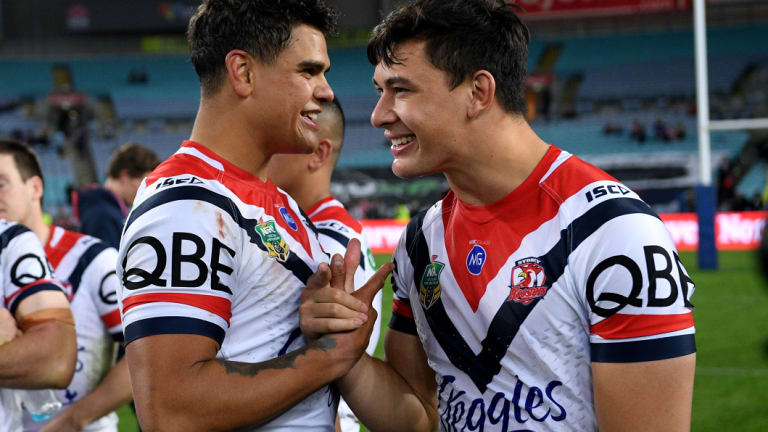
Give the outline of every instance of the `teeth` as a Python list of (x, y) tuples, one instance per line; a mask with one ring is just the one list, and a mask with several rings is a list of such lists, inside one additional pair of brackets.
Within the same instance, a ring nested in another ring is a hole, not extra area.
[(415, 135), (409, 135), (411, 136), (407, 136), (398, 138), (391, 140), (393, 146), (397, 146), (402, 145), (414, 140), (415, 139)]
[(317, 122), (318, 114), (313, 112), (314, 113), (308, 113), (307, 116), (308, 117), (312, 120)]

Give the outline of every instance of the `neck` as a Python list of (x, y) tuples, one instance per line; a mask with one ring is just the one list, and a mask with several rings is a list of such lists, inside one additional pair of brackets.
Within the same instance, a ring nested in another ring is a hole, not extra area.
[(38, 209), (33, 211), (34, 215), (26, 220), (21, 222), (23, 224), (33, 232), (37, 235), (42, 245), (45, 246), (49, 240), (50, 234), (50, 227), (44, 223), (42, 215), (42, 211)]
[(266, 181), (265, 167), (269, 159), (266, 148), (259, 137), (249, 133), (248, 128), (244, 128), (242, 124), (247, 124), (236, 109), (238, 101), (234, 99), (228, 104), (225, 95), (219, 95), (214, 97), (202, 99), (191, 133), (190, 139), (208, 148), (237, 167)]
[(317, 175), (309, 175), (305, 177), (306, 181), (294, 188), (296, 190), (287, 191), (297, 203), (301, 209), (305, 211), (320, 201), (330, 196), (330, 177), (326, 178), (318, 173), (314, 173)]
[(116, 195), (120, 199), (127, 204), (129, 204), (125, 199), (122, 188), (121, 184), (115, 179), (108, 177), (104, 184), (104, 188), (110, 191)]
[(483, 120), (484, 124), (479, 123), (463, 142), (469, 144), (455, 162), (443, 170), (451, 188), (461, 201), (470, 205), (488, 205), (500, 200), (514, 190), (530, 175), (546, 153), (549, 146), (539, 138), (522, 117), (514, 117), (504, 114), (500, 114), (493, 117), (489, 116)]

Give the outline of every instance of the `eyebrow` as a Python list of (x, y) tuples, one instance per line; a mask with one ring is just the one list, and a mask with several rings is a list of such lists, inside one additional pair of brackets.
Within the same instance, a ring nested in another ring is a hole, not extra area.
[(299, 69), (312, 69), (316, 71), (322, 71), (326, 72), (330, 71), (330, 65), (328, 65), (326, 69), (326, 64), (320, 61), (312, 60), (305, 60), (299, 63)]
[[(404, 84), (412, 87), (416, 87), (416, 84), (412, 81), (404, 77), (395, 75), (397, 76), (388, 77), (384, 84), (388, 87), (392, 87), (398, 84)], [(373, 84), (378, 87), (380, 86), (377, 81), (373, 78)]]

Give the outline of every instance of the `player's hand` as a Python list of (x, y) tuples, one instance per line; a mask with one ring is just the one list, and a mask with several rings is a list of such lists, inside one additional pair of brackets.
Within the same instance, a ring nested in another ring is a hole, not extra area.
[(362, 325), (352, 331), (330, 334), (325, 336), (336, 340), (336, 345), (341, 351), (340, 360), (347, 360), (350, 370), (360, 357), (364, 354), (369, 342), (370, 338), (378, 313), (371, 305), (376, 294), (380, 291), (393, 268), (393, 263), (386, 263), (376, 271), (364, 285), (350, 295), (359, 300), (368, 306), (367, 319)]
[(20, 335), (21, 333), (14, 318), (6, 308), (0, 308), (0, 346), (1, 346), (11, 341)]
[(83, 430), (85, 426), (78, 421), (73, 414), (71, 408), (66, 410), (46, 424), (39, 432), (79, 432)]
[[(338, 253), (332, 257), (330, 267), (324, 263), (318, 267), (318, 271), (309, 278), (307, 285), (301, 296), (302, 304), (299, 309), (300, 315), (301, 330), (306, 338), (311, 341), (316, 339), (322, 334), (353, 330), (359, 327), (368, 319), (367, 312), (369, 307), (364, 303), (350, 294), (354, 289), (354, 270), (358, 264), (353, 265), (355, 258), (350, 257), (357, 244), (357, 255), (356, 259), (359, 263), (359, 242), (352, 240), (344, 259)], [(347, 282), (348, 277), (353, 280)], [(347, 274), (349, 267), (351, 272)]]

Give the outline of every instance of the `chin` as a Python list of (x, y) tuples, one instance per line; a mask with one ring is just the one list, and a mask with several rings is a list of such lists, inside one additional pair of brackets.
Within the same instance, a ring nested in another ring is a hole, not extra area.
[(392, 164), (391, 168), (393, 173), (398, 177), (404, 179), (408, 179), (420, 177), (426, 174), (421, 172), (417, 169), (413, 169), (412, 167), (409, 167), (401, 161), (395, 160)]

